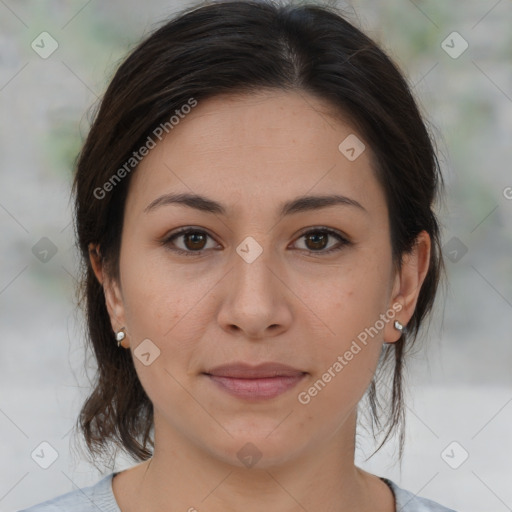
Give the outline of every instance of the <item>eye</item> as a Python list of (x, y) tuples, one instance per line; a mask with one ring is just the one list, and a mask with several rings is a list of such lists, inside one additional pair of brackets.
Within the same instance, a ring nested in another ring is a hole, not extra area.
[[(328, 228), (320, 227), (322, 228), (317, 228), (311, 229), (302, 234), (299, 238), (300, 239), (304, 238), (306, 247), (304, 250), (311, 252), (318, 252), (323, 254), (327, 254), (341, 250), (344, 246), (352, 244), (346, 238), (336, 231)], [(328, 241), (329, 237), (337, 239), (338, 243), (326, 250), (323, 249), (328, 246)]]
[[(209, 234), (204, 231), (192, 228), (184, 228), (163, 240), (162, 244), (174, 252), (188, 256), (200, 255), (202, 251), (206, 249), (206, 242), (208, 238), (211, 238)], [(184, 244), (184, 249), (177, 248), (173, 242), (177, 239), (181, 239)]]

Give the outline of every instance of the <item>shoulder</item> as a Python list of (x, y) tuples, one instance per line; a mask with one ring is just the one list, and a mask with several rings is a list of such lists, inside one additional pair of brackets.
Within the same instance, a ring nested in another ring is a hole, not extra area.
[(19, 511), (17, 512), (96, 512), (100, 510), (103, 512), (120, 512), (112, 490), (112, 478), (115, 473), (111, 473), (103, 478), (93, 485), (75, 490), (61, 495)]
[(407, 490), (401, 488), (395, 483), (387, 478), (381, 477), (382, 480), (389, 485), (395, 495), (396, 505), (396, 512), (455, 512), (455, 511), (429, 499), (420, 497)]

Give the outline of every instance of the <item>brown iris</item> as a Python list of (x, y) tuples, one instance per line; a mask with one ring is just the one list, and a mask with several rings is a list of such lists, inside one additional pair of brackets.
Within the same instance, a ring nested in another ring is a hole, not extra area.
[[(183, 234), (184, 242), (188, 249), (193, 250), (202, 250), (206, 241), (207, 235), (203, 233), (197, 232), (192, 232)], [(191, 242), (190, 245), (187, 241)]]
[(308, 246), (309, 249), (314, 250), (323, 249), (327, 245), (328, 235), (327, 233), (319, 232), (314, 232), (316, 233), (306, 235), (306, 242), (311, 241), (313, 242), (313, 246)]

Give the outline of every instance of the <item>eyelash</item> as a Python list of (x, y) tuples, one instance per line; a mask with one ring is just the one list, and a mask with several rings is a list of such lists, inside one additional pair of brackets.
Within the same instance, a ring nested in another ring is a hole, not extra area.
[[(297, 240), (312, 233), (320, 233), (330, 235), (337, 239), (341, 245), (333, 247), (327, 250), (316, 250), (318, 251), (303, 249), (299, 249), (308, 251), (310, 253), (324, 255), (339, 251), (345, 247), (351, 245), (352, 243), (339, 233), (337, 231), (324, 227), (310, 229), (302, 233)], [(186, 251), (175, 247), (170, 247), (171, 244), (175, 239), (188, 234), (195, 233), (204, 234), (213, 239), (207, 232), (199, 229), (189, 228), (184, 228), (172, 234), (160, 242), (167, 248), (175, 253), (187, 256), (200, 256), (206, 249), (194, 251), (190, 250)]]

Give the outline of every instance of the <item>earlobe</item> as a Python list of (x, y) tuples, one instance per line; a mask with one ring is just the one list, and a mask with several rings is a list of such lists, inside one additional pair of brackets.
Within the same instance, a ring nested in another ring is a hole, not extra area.
[[(391, 305), (394, 305), (393, 309), (398, 310), (396, 304), (400, 304), (401, 308), (394, 318), (406, 327), (414, 313), (421, 289), (429, 268), (430, 259), (431, 241), (430, 237), (426, 231), (422, 231), (418, 236), (414, 246), (410, 253), (404, 255), (401, 270), (396, 276), (392, 296)], [(394, 328), (393, 336), (387, 342), (399, 341), (401, 333)]]
[(103, 271), (103, 266), (99, 246), (94, 244), (89, 244), (89, 254), (92, 267), (97, 278), (103, 289), (107, 310), (110, 317), (113, 331), (116, 332), (120, 330), (125, 324), (123, 300), (119, 287), (115, 281), (108, 278)]
[(116, 282), (105, 278), (103, 287), (107, 309), (110, 317), (113, 330), (116, 332), (125, 325), (125, 320), (123, 300), (118, 286)]

